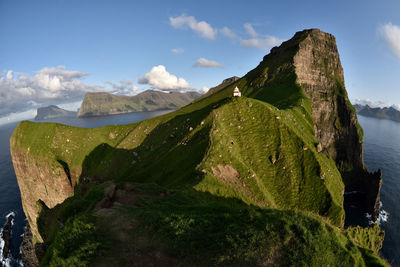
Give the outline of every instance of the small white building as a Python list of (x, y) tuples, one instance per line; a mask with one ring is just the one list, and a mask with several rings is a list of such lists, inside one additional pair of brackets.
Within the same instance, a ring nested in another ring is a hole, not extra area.
[(235, 97), (241, 97), (241, 93), (238, 87), (237, 86), (234, 88), (233, 95)]

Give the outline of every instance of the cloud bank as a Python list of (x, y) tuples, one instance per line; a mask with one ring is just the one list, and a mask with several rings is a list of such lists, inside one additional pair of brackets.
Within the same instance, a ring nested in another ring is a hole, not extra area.
[(276, 46), (280, 45), (283, 41), (278, 38), (273, 36), (268, 36), (260, 37), (260, 34), (257, 33), (250, 23), (245, 23), (243, 26), (245, 29), (247, 33), (251, 38), (249, 39), (242, 39), (241, 42), (241, 46), (245, 48), (256, 48), (262, 50), (268, 50), (273, 47)]
[(217, 30), (213, 28), (210, 24), (204, 21), (198, 21), (192, 16), (188, 16), (183, 14), (183, 15), (176, 17), (171, 17), (169, 18), (171, 26), (175, 28), (181, 29), (190, 28), (202, 37), (207, 39), (214, 40), (216, 39), (217, 34)]
[(83, 83), (81, 79), (90, 73), (72, 70), (68, 70), (63, 66), (51, 67), (53, 68), (46, 67), (36, 72), (34, 76), (15, 72), (9, 70), (0, 77), (0, 117), (15, 111), (22, 111), (34, 107), (36, 103), (57, 102), (63, 102), (81, 97), (88, 91), (99, 91), (104, 90), (104, 87), (96, 85)]
[(380, 33), (384, 38), (392, 52), (400, 59), (400, 27), (391, 23), (387, 23), (379, 28)]
[(241, 46), (245, 48), (256, 48), (262, 50), (268, 50), (273, 47), (276, 46), (280, 45), (282, 42), (283, 41), (273, 36), (269, 36), (265, 38), (254, 38), (243, 40), (241, 40)]
[(197, 67), (214, 68), (223, 68), (223, 66), (219, 63), (215, 61), (210, 60), (203, 58), (199, 58), (193, 65), (193, 67)]
[(377, 108), (377, 107), (381, 108), (388, 107), (392, 107), (400, 111), (400, 104), (393, 104), (383, 101), (373, 101), (369, 99), (354, 99), (352, 102), (353, 105), (357, 104), (362, 105), (367, 105), (372, 108)]
[(131, 80), (127, 80), (123, 79), (118, 83), (114, 83), (110, 81), (105, 82), (106, 84), (111, 86), (112, 90), (111, 93), (119, 95), (127, 95), (131, 96), (136, 94), (136, 93), (139, 89), (138, 87), (133, 85), (133, 81)]
[(174, 75), (169, 73), (166, 69), (166, 67), (162, 65), (157, 65), (159, 66), (154, 66), (151, 70), (142, 77), (138, 79), (138, 84), (149, 84), (152, 88), (166, 91), (183, 90), (189, 89), (190, 87), (189, 83), (185, 80)]
[[(284, 41), (272, 35), (263, 35), (257, 32), (254, 28), (252, 24), (248, 23), (242, 24), (247, 34), (251, 38), (242, 38), (237, 36), (233, 30), (226, 26), (218, 30), (205, 21), (197, 21), (194, 16), (188, 16), (184, 14), (176, 17), (169, 17), (170, 25), (175, 28), (180, 29), (190, 28), (202, 37), (211, 40), (216, 40), (218, 31), (224, 36), (229, 38), (233, 40), (238, 39), (240, 40), (240, 45), (245, 48), (254, 48), (262, 50), (268, 50), (274, 46), (280, 45)], [(173, 48), (172, 53), (178, 54), (179, 52), (177, 49), (175, 52)]]

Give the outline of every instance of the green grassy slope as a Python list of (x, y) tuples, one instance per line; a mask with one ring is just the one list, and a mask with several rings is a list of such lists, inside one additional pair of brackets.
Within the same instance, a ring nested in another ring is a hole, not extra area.
[[(344, 215), (343, 204), (344, 184), (334, 161), (318, 151), (314, 135), (311, 104), (298, 84), (291, 60), (296, 50), (264, 60), (261, 64), (238, 81), (211, 95), (174, 112), (155, 118), (124, 126), (110, 126), (94, 129), (83, 129), (50, 123), (42, 124), (22, 122), (12, 136), (12, 150), (28, 151), (31, 157), (56, 164), (61, 160), (73, 171), (73, 180), (78, 182), (74, 196), (52, 209), (43, 208), (38, 222), (40, 233), (46, 243), (51, 244), (42, 261), (42, 265), (92, 264), (97, 266), (128, 265), (129, 260), (147, 265), (156, 258), (172, 265), (244, 265), (319, 266), (327, 264), (331, 266), (383, 266), (387, 264), (378, 257), (377, 250), (382, 241), (382, 233), (375, 228), (343, 230)], [(115, 205), (99, 210), (94, 208), (100, 200), (105, 199), (103, 190), (113, 182), (126, 198), (111, 197)], [(232, 98), (232, 91), (236, 85), (242, 90), (243, 98)], [(136, 201), (123, 203), (127, 197)], [(125, 189), (133, 184), (135, 189)]]
[[(105, 254), (111, 262), (118, 260), (107, 245), (115, 236), (102, 235), (100, 230), (109, 225), (93, 213), (92, 209), (103, 196), (103, 183), (112, 180), (121, 186), (128, 182), (158, 184), (162, 191), (176, 192), (167, 198), (137, 206), (124, 207), (133, 212), (127, 218), (136, 219), (147, 234), (159, 241), (148, 244), (148, 250), (157, 249), (180, 261), (197, 262), (198, 258), (208, 258), (202, 264), (251, 264), (262, 265), (263, 260), (285, 264), (300, 261), (311, 266), (317, 266), (322, 262), (349, 261), (363, 267), (366, 261), (380, 261), (374, 252), (361, 248), (336, 226), (343, 223), (343, 184), (334, 162), (316, 151), (313, 139), (304, 129), (304, 124), (295, 122), (300, 116), (287, 110), (281, 110), (265, 102), (249, 98), (226, 99), (215, 96), (212, 102), (208, 99), (166, 115), (130, 125), (105, 127), (94, 129), (83, 129), (50, 123), (42, 124), (27, 122), (21, 123), (13, 136), (16, 150), (30, 147), (31, 156), (58, 164), (59, 158), (67, 163), (70, 169), (79, 169), (81, 183), (76, 189), (76, 196), (53, 210), (42, 212), (40, 232), (46, 242), (53, 244), (43, 260), (43, 264), (52, 262), (56, 265), (64, 261), (91, 262)], [(75, 233), (78, 241), (90, 236), (87, 246), (91, 253), (80, 252), (81, 244), (65, 253), (65, 242), (76, 242), (69, 235), (70, 230)], [(240, 174), (236, 177), (220, 178), (212, 172), (218, 165), (231, 166)], [(215, 238), (218, 243), (207, 250), (195, 249), (206, 245), (207, 241)], [(66, 226), (57, 234), (59, 220)], [(215, 225), (212, 229), (204, 231), (205, 225)], [(301, 210), (305, 212), (299, 214), (289, 210)], [(87, 188), (94, 188), (86, 194)], [(247, 229), (243, 234), (239, 229)], [(84, 182), (84, 177), (91, 178)]]

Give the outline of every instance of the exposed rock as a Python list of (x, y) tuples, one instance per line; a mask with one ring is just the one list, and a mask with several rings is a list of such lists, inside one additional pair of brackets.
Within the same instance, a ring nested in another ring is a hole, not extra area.
[(116, 188), (115, 184), (111, 184), (107, 186), (104, 190), (104, 194), (107, 198), (112, 199), (114, 197)]
[[(319, 150), (335, 161), (338, 168), (341, 173), (347, 191), (351, 189), (359, 191), (363, 191), (365, 195), (376, 198), (366, 201), (375, 203), (380, 190), (378, 185), (382, 182), (375, 182), (375, 176), (368, 174), (364, 165), (362, 147), (363, 141), (362, 130), (358, 122), (356, 114), (348, 98), (344, 83), (344, 76), (334, 36), (317, 29), (298, 31), (292, 39), (282, 43), (280, 47), (271, 48), (271, 53), (265, 56), (263, 61), (273, 61), (277, 58), (290, 57), (289, 62), (293, 62), (297, 81), (304, 90), (307, 97), (311, 100), (312, 108), (312, 116), (316, 141), (321, 144)], [(278, 73), (287, 71), (291, 68), (280, 64), (276, 69), (272, 68), (267, 77), (272, 77)], [(365, 212), (372, 213), (375, 219), (378, 214), (372, 210), (365, 210)], [(367, 194), (371, 190), (375, 194)]]
[(316, 147), (316, 151), (319, 152), (323, 151), (322, 150), (322, 146), (321, 143), (318, 143)]
[(302, 31), (296, 34), (294, 38), (302, 36), (303, 40), (297, 43), (298, 47), (298, 51), (294, 57), (294, 65), (296, 69), (297, 81), (304, 89), (307, 96), (311, 100), (312, 106), (312, 114), (314, 122), (315, 137), (322, 146), (322, 151), (338, 163), (343, 162), (349, 163), (356, 168), (363, 168), (362, 151), (362, 143), (358, 142), (362, 138), (357, 129), (359, 127), (356, 115), (351, 109), (351, 105), (348, 99), (344, 84), (344, 76), (334, 36), (316, 29)]
[[(37, 204), (38, 201), (47, 207), (52, 208), (61, 203), (67, 198), (73, 195), (74, 191), (75, 181), (69, 178), (79, 176), (80, 170), (71, 169), (67, 173), (64, 167), (68, 167), (68, 165), (56, 164), (50, 165), (50, 162), (29, 156), (29, 148), (26, 150), (21, 150), (14, 148), (11, 152), (14, 169), (16, 174), (21, 196), (23, 209), (29, 223), (31, 232), (39, 242), (43, 241), (38, 231), (37, 224), (37, 218), (43, 206)], [(12, 148), (15, 139), (11, 138), (10, 143)]]
[(29, 222), (27, 221), (22, 243), (20, 249), (21, 249), (21, 253), (22, 261), (25, 267), (36, 267), (39, 265), (39, 261), (37, 256), (36, 253), (35, 247), (33, 243), (33, 236), (31, 231), (30, 228)]
[(230, 165), (226, 165), (218, 164), (218, 166), (216, 167), (212, 167), (213, 174), (217, 177), (225, 181), (230, 181), (234, 179), (239, 177), (239, 172), (231, 166)]
[(7, 259), (10, 251), (11, 243), (11, 238), (12, 224), (14, 217), (12, 214), (7, 217), (7, 221), (4, 227), (3, 227), (1, 239), (2, 238), (4, 242), (3, 252), (2, 255), (3, 259)]

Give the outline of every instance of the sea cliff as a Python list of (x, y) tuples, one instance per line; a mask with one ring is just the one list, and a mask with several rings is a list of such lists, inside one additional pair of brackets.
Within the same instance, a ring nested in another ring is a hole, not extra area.
[[(388, 264), (377, 256), (385, 234), (377, 227), (344, 229), (345, 213), (343, 204), (345, 189), (355, 189), (361, 193), (355, 202), (364, 202), (363, 209), (376, 215), (381, 179), (381, 173), (369, 174), (364, 165), (362, 157), (362, 130), (346, 94), (342, 69), (334, 36), (316, 29), (297, 32), (293, 38), (272, 49), (255, 69), (212, 94), (175, 111), (162, 116), (129, 125), (84, 129), (55, 124), (20, 123), (11, 137), (11, 152), (23, 202), (35, 243), (46, 250), (38, 256), (41, 264), (72, 264), (77, 263), (104, 266), (114, 265), (127, 266), (135, 262), (139, 265), (247, 265), (256, 266), (275, 265), (288, 266), (300, 263), (310, 266), (350, 264), (362, 266), (374, 264), (380, 267)], [(242, 97), (232, 97), (234, 87), (241, 89)]]

